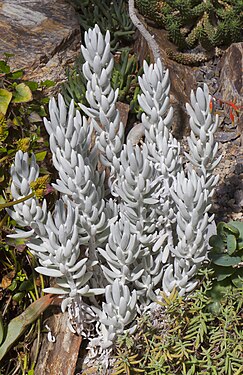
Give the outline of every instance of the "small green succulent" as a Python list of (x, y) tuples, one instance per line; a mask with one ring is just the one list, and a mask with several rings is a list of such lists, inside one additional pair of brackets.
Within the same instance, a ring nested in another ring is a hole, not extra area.
[(151, 316), (145, 314), (141, 316), (133, 333), (125, 334), (118, 338), (114, 352), (114, 369), (111, 375), (126, 374), (134, 375), (140, 373), (147, 375), (201, 375), (205, 374), (220, 375), (239, 375), (243, 373), (243, 354), (242, 307), (242, 288), (228, 290), (217, 314), (208, 309), (214, 297), (209, 294), (212, 287), (212, 270), (205, 269), (201, 270), (202, 282), (197, 289), (185, 297), (180, 297), (175, 289), (169, 297), (162, 293), (162, 299), (159, 303), (160, 307), (154, 310)]
[(217, 234), (212, 236), (209, 241), (210, 246), (212, 247), (210, 253), (210, 257), (217, 281), (230, 280), (236, 287), (243, 286), (243, 281), (240, 279), (243, 278), (243, 222), (232, 221), (229, 223), (220, 222), (217, 226)]
[(78, 17), (80, 25), (82, 31), (86, 31), (90, 28), (92, 28), (95, 24), (99, 25), (100, 29), (104, 34), (109, 29), (111, 36), (111, 46), (112, 50), (116, 50), (132, 42), (135, 31), (135, 28), (130, 18), (128, 13), (126, 1), (122, 0), (102, 0), (104, 1), (96, 0), (69, 0), (75, 7), (78, 13)]

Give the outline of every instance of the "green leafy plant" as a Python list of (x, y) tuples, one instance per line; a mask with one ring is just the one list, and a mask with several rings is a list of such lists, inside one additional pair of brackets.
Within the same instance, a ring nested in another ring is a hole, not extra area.
[(209, 241), (210, 246), (212, 247), (210, 251), (211, 266), (213, 267), (217, 281), (227, 280), (227, 282), (231, 283), (237, 287), (243, 287), (243, 281), (239, 279), (243, 277), (243, 222), (232, 221), (228, 223), (220, 222), (217, 226), (217, 234), (212, 236)]
[[(34, 270), (35, 263), (32, 255), (28, 252), (24, 240), (18, 240), (14, 246), (12, 240), (5, 238), (5, 234), (10, 231), (10, 222), (8, 221), (1, 231), (0, 260), (1, 275), (0, 292), (0, 360), (1, 364), (0, 368), (1, 374), (7, 375), (22, 369), (21, 374), (25, 374), (25, 371), (33, 369), (35, 365), (40, 345), (41, 333), (41, 320), (40, 315), (42, 311), (42, 302), (40, 287), (45, 285), (43, 276), (37, 276)], [(33, 355), (30, 359), (29, 351), (35, 339), (36, 345)], [(38, 300), (40, 303), (34, 303)]]
[(135, 29), (133, 24), (128, 14), (127, 5), (125, 0), (103, 0), (102, 2), (98, 0), (69, 0), (75, 7), (77, 11), (81, 29), (83, 31), (85, 31), (97, 24), (100, 28), (104, 34), (109, 29), (111, 36), (111, 46), (112, 50), (116, 50), (131, 43), (133, 40)]
[(138, 84), (138, 76), (142, 75), (143, 69), (140, 65), (138, 59), (136, 55), (131, 55), (128, 50), (123, 50), (120, 55), (117, 56), (115, 63), (111, 81), (112, 86), (114, 90), (119, 89), (119, 101), (124, 102), (130, 105), (130, 109), (131, 113), (135, 113), (137, 115), (141, 114), (141, 109), (138, 104), (137, 98), (141, 91)]
[(25, 311), (20, 315), (12, 320), (8, 325), (6, 329), (6, 337), (4, 337), (4, 332), (1, 332), (2, 340), (2, 344), (0, 347), (0, 361), (4, 357), (17, 339), (23, 334), (26, 329), (26, 327), (32, 323), (39, 317), (41, 313), (43, 313), (50, 304), (54, 298), (49, 294), (44, 296), (43, 296), (37, 300), (27, 307)]
[(209, 255), (211, 262), (210, 266), (214, 272), (214, 278), (212, 288), (209, 293), (213, 299), (210, 309), (216, 312), (220, 309), (222, 300), (225, 298), (225, 293), (230, 290), (235, 290), (243, 287), (243, 222), (232, 221), (228, 223), (220, 222), (217, 226), (217, 234), (212, 236), (209, 241), (211, 248)]
[[(13, 56), (6, 54), (5, 60), (0, 60), (0, 181), (1, 185), (0, 200), (0, 267), (1, 271), (0, 286), (0, 340), (2, 344), (0, 351), (1, 357), (7, 351), (5, 358), (1, 362), (0, 373), (6, 375), (19, 372), (23, 374), (33, 372), (40, 344), (41, 324), (40, 318), (36, 318), (39, 313), (35, 307), (35, 315), (32, 316), (30, 305), (41, 297), (40, 287), (44, 288), (44, 280), (42, 276), (37, 276), (34, 270), (33, 257), (27, 250), (25, 242), (18, 239), (15, 243), (6, 236), (11, 233), (11, 227), (17, 223), (7, 215), (3, 208), (13, 206), (14, 202), (10, 190), (10, 166), (17, 150), (33, 152), (40, 162), (44, 161), (48, 144), (42, 125), (42, 118), (46, 113), (46, 106), (49, 101), (43, 91), (55, 83), (49, 80), (40, 83), (24, 80), (24, 69), (11, 70), (8, 59)], [(36, 338), (37, 347), (33, 352), (33, 357), (29, 357), (30, 347)], [(46, 169), (46, 164), (42, 163), (41, 168), (42, 179), (44, 174), (49, 174)], [(36, 194), (41, 193), (39, 184), (32, 186)], [(15, 340), (17, 340), (16, 346), (12, 345)], [(24, 331), (26, 336), (21, 336)]]
[(44, 94), (43, 90), (56, 84), (49, 80), (44, 81), (39, 84), (37, 82), (24, 80), (24, 73), (23, 69), (12, 71), (8, 63), (9, 55), (7, 55), (5, 60), (0, 60), (0, 182), (3, 189), (8, 187), (9, 180), (9, 176), (8, 172), (12, 161), (16, 151), (21, 150), (24, 152), (29, 151), (34, 152), (41, 162), (45, 157), (47, 143), (43, 138), (44, 133), (41, 126), (42, 122), (42, 116), (46, 116), (46, 106), (49, 100)]
[(201, 271), (202, 279), (201, 286), (186, 297), (182, 297), (174, 290), (169, 297), (162, 293), (162, 300), (157, 302), (160, 307), (154, 309), (151, 316), (143, 315), (138, 321), (135, 333), (129, 335), (129, 341), (126, 335), (120, 336), (117, 341), (115, 356), (116, 360), (113, 374), (135, 374), (141, 372), (147, 375), (172, 375), (176, 374), (191, 375), (215, 374), (220, 375), (241, 374), (243, 370), (243, 333), (242, 329), (243, 289), (239, 288), (235, 291), (230, 290), (226, 292), (225, 298), (222, 302), (221, 309), (217, 315), (207, 310), (213, 299), (208, 294), (212, 287), (212, 270)]

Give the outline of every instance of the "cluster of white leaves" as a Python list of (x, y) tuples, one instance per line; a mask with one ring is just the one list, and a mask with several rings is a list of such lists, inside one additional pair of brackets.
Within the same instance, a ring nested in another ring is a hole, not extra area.
[(86, 32), (84, 37), (86, 48), (82, 45), (81, 48), (83, 56), (86, 61), (83, 66), (83, 73), (87, 81), (87, 86), (86, 97), (91, 108), (88, 108), (81, 104), (80, 105), (84, 112), (88, 114), (93, 119), (92, 122), (97, 132), (97, 136), (98, 140), (97, 144), (101, 152), (100, 159), (105, 166), (110, 166), (114, 155), (119, 155), (122, 148), (124, 136), (124, 128), (123, 124), (120, 120), (120, 113), (116, 108), (116, 104), (119, 90), (114, 90), (111, 85), (111, 76), (114, 64), (114, 60), (110, 50), (110, 34), (107, 30), (105, 37), (103, 37), (97, 24), (94, 29), (90, 29)]
[[(18, 151), (15, 156), (14, 164), (11, 167), (10, 173), (12, 177), (11, 192), (14, 202), (31, 194), (32, 190), (30, 184), (36, 180), (39, 176), (39, 167), (33, 154), (30, 159), (27, 153), (23, 153), (22, 151)], [(33, 197), (13, 206), (15, 210), (7, 209), (8, 214), (22, 227), (29, 227), (32, 229), (27, 232), (18, 229), (16, 234), (10, 235), (12, 238), (25, 237), (25, 238), (31, 236), (35, 233), (39, 233), (39, 227), (36, 222), (44, 222), (47, 215), (47, 205), (45, 199), (41, 206), (40, 204), (37, 198)], [(43, 229), (41, 234), (45, 234), (45, 229)]]
[[(218, 179), (212, 173), (219, 160), (215, 160), (217, 148), (213, 135), (218, 124), (210, 112), (209, 105), (211, 99), (206, 85), (191, 94), (191, 105), (186, 105), (190, 118), (191, 134), (188, 138), (189, 152), (186, 156), (191, 166), (184, 171), (179, 143), (170, 132), (174, 113), (169, 103), (170, 80), (168, 70), (165, 70), (160, 60), (150, 65), (144, 62), (144, 73), (139, 82), (142, 92), (138, 99), (143, 112), (140, 128), (144, 135), (144, 142), (140, 145), (133, 143), (130, 137), (124, 145), (124, 129), (116, 103), (119, 92), (111, 87), (113, 59), (110, 49), (109, 31), (103, 38), (98, 26), (85, 33), (85, 45), (81, 47), (84, 58), (83, 72), (87, 82), (86, 97), (91, 108), (79, 105), (89, 118), (82, 117), (79, 111), (74, 109), (74, 103), (67, 109), (62, 96), (58, 95), (58, 102), (51, 98), (49, 106), (50, 120), (44, 120), (50, 141), (53, 163), (60, 176), (53, 185), (60, 195), (53, 212), (47, 212), (46, 201), (41, 206), (35, 197), (16, 205), (10, 214), (20, 226), (33, 228), (28, 232), (20, 231), (16, 236), (30, 237), (28, 245), (41, 264), (35, 270), (45, 275), (55, 277), (56, 285), (44, 291), (63, 295), (62, 310), (68, 309), (70, 329), (90, 338), (92, 347), (99, 345), (104, 349), (111, 347), (118, 334), (131, 327), (137, 314), (142, 312), (158, 295), (159, 290), (163, 289), (168, 295), (176, 286), (181, 295), (193, 289), (197, 283), (195, 276), (198, 269), (207, 258), (207, 245), (208, 227), (214, 218), (209, 213), (213, 191)], [(30, 160), (27, 154), (18, 152), (11, 171), (13, 179), (11, 190), (15, 200), (30, 193), (30, 183), (38, 177), (39, 170), (33, 155)], [(105, 176), (109, 168), (110, 177), (108, 183)], [(105, 192), (109, 186), (109, 197)]]

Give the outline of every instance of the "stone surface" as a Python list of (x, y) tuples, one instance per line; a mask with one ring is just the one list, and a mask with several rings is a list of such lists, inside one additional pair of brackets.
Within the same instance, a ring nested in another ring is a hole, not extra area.
[[(237, 106), (241, 107), (237, 121), (238, 133), (241, 134), (241, 143), (243, 147), (243, 143), (243, 84), (243, 42), (232, 44), (225, 52), (220, 61), (218, 65), (218, 68), (220, 71), (219, 88), (217, 93), (218, 97), (226, 101), (230, 101), (234, 102)], [(229, 112), (230, 108), (228, 105), (227, 111)]]
[(80, 31), (75, 12), (68, 2), (64, 0), (0, 0), (0, 24), (1, 30), (0, 59), (4, 58), (4, 52), (15, 54), (9, 61), (10, 64), (13, 69), (24, 68), (27, 73), (26, 79), (46, 80), (45, 79), (60, 80), (59, 76), (63, 73), (64, 67), (72, 60), (80, 40)]
[(55, 342), (49, 342), (46, 333), (42, 339), (41, 348), (38, 356), (38, 360), (35, 369), (35, 375), (75, 375), (75, 369), (80, 347), (82, 341), (82, 337), (78, 336), (71, 332), (69, 328), (67, 327), (68, 313), (58, 312), (60, 313), (54, 314), (45, 321), (51, 331), (52, 336), (55, 338)]

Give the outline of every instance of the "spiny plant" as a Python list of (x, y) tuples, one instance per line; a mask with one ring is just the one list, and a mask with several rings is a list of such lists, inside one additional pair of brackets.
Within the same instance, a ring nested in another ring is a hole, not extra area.
[(133, 24), (128, 14), (127, 5), (125, 0), (103, 0), (102, 2), (98, 0), (69, 0), (75, 7), (78, 12), (78, 17), (80, 25), (82, 31), (86, 31), (90, 28), (94, 27), (95, 24), (99, 25), (100, 29), (103, 34), (108, 30), (110, 31), (111, 39), (111, 49), (114, 51), (118, 49), (128, 45), (133, 41), (134, 37), (135, 29)]
[[(136, 0), (135, 4), (140, 13), (149, 18), (155, 21), (156, 25), (164, 27), (168, 32), (168, 38), (178, 47), (179, 51), (184, 51), (192, 49), (199, 45), (206, 51), (214, 51), (215, 47), (226, 47), (235, 42), (243, 41), (243, 21), (242, 0), (221, 0), (209, 0), (205, 1), (193, 0), (168, 0), (162, 1), (156, 0), (152, 1), (142, 0)], [(168, 50), (169, 56), (182, 63), (186, 62), (191, 63), (204, 60), (213, 56), (210, 53), (196, 56), (185, 55)]]
[(242, 320), (243, 306), (242, 302), (243, 288), (227, 292), (217, 314), (209, 313), (208, 306), (214, 301), (209, 295), (212, 285), (212, 271), (201, 271), (204, 276), (201, 286), (187, 296), (180, 297), (177, 291), (173, 291), (169, 297), (165, 294), (161, 293), (161, 299), (157, 302), (160, 307), (154, 306), (153, 312), (138, 319), (136, 331), (129, 335), (129, 342), (126, 335), (119, 336), (116, 342), (114, 357), (115, 359), (113, 375), (121, 374), (135, 374), (142, 373), (148, 375), (181, 374), (185, 375), (220, 374), (241, 374), (243, 370), (243, 331)]
[(213, 140), (219, 118), (210, 113), (211, 96), (206, 85), (191, 93), (191, 104), (186, 105), (190, 120), (191, 133), (188, 138), (189, 152), (185, 155), (188, 165), (186, 170), (180, 153), (180, 145), (170, 131), (173, 118), (173, 110), (169, 103), (170, 82), (168, 73), (159, 58), (156, 63), (149, 65), (145, 61), (143, 67), (144, 73), (138, 79), (141, 90), (138, 101), (143, 112), (139, 129), (143, 131), (144, 141), (140, 146), (132, 141), (129, 133), (125, 140), (124, 129), (116, 104), (119, 92), (112, 87), (111, 80), (114, 61), (110, 49), (110, 36), (108, 30), (104, 38), (97, 24), (85, 34), (85, 46), (80, 46), (84, 58), (83, 73), (87, 81), (86, 98), (90, 107), (80, 104), (81, 109), (90, 118), (82, 117), (72, 100), (68, 109), (62, 96), (58, 95), (58, 102), (52, 97), (49, 106), (50, 120), (44, 119), (46, 129), (49, 134), (53, 163), (59, 175), (53, 186), (60, 194), (53, 210), (49, 210), (46, 200), (42, 201), (36, 196), (17, 204), (17, 200), (32, 193), (33, 182), (39, 177), (39, 168), (34, 156), (18, 151), (11, 169), (12, 180), (11, 191), (16, 204), (7, 212), (24, 230), (17, 229), (12, 238), (27, 238), (27, 245), (40, 264), (35, 270), (41, 274), (55, 278), (55, 284), (43, 291), (62, 295), (62, 311), (69, 309), (69, 327), (74, 331), (89, 338), (91, 347), (110, 351), (117, 335), (133, 325), (137, 314), (141, 315), (157, 297), (161, 288), (168, 295), (176, 288), (181, 296), (193, 290), (198, 282), (195, 276), (202, 263), (208, 258), (208, 237), (213, 226), (213, 215), (209, 214), (213, 192), (219, 178), (212, 173), (221, 158), (216, 156), (219, 145)]

